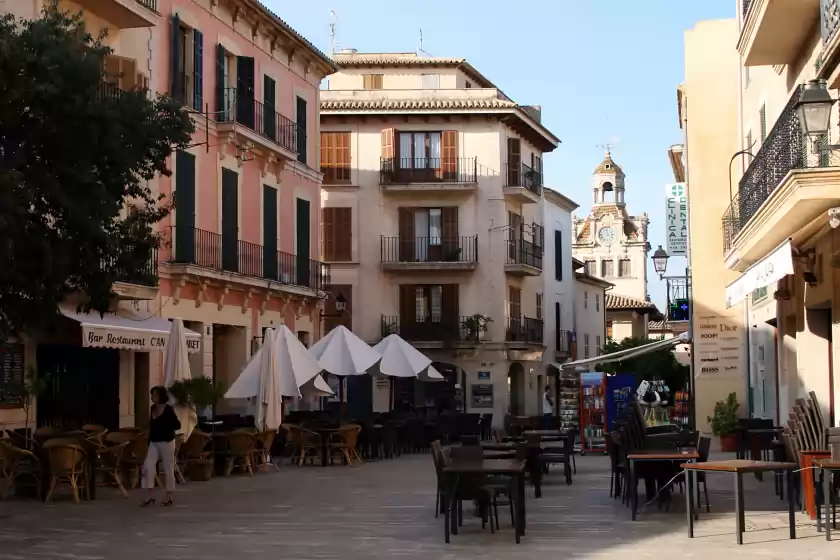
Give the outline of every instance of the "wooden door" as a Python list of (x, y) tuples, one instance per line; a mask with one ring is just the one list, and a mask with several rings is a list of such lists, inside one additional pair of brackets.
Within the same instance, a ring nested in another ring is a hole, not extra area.
[(402, 336), (406, 336), (413, 331), (417, 321), (416, 298), (415, 294), (416, 290), (416, 286), (408, 284), (401, 284), (399, 298), (399, 324), (398, 333)]
[(310, 225), (310, 201), (298, 198), (296, 201), (296, 254), (297, 284), (303, 286), (313, 287), (311, 282), (310, 242), (311, 238)]
[(239, 271), (238, 242), (238, 173), (223, 167), (222, 172), (222, 210), (221, 214), (222, 220), (221, 259), (222, 269), (228, 271), (235, 272)]
[(415, 209), (410, 208), (400, 207), (398, 210), (399, 244), (399, 262), (415, 262), (417, 252), (415, 246), (417, 241), (416, 236), (414, 218), (414, 213)]
[(278, 136), (276, 129), (276, 111), (275, 107), (276, 85), (275, 80), (266, 75), (264, 76), (263, 93), (263, 125), (264, 133), (270, 140), (276, 140)]
[(444, 130), (441, 135), (441, 180), (448, 182), (457, 182), (459, 169), (458, 162), (458, 131), (452, 130)]

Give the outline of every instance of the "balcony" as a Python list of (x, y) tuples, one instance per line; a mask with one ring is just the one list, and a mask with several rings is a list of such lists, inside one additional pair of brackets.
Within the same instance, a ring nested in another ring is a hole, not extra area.
[(119, 29), (124, 29), (148, 27), (154, 27), (159, 23), (160, 15), (157, 10), (158, 0), (74, 0), (78, 7), (95, 15), (109, 22)]
[(543, 252), (542, 248), (529, 241), (522, 239), (512, 239), (507, 241), (507, 252), (505, 266), (505, 272), (519, 277), (532, 276), (539, 276), (542, 271), (542, 262)]
[[(835, 60), (836, 56), (840, 50), (840, 36), (837, 32), (840, 27), (840, 0), (823, 0), (821, 4), (820, 17), (820, 28), (823, 50), (815, 64), (817, 71), (816, 77), (829, 80), (835, 72), (836, 65), (829, 63)], [(837, 89), (840, 85), (840, 77), (835, 77), (834, 81), (829, 81), (829, 89)]]
[(807, 40), (814, 26), (820, 18), (820, 0), (743, 0), (743, 21), (737, 48), (744, 59), (745, 66), (768, 66), (788, 64), (796, 60), (802, 47)]
[(572, 356), (572, 341), (574, 338), (574, 334), (572, 331), (564, 330), (557, 330), (555, 333), (555, 360), (560, 361), (564, 360)]
[[(158, 282), (158, 266), (157, 249), (145, 247), (141, 249), (124, 248), (113, 260), (103, 260), (102, 268), (111, 271), (115, 278), (113, 289), (119, 299), (132, 300), (150, 300), (156, 298)], [(135, 266), (138, 261), (144, 262), (140, 267)]]
[(516, 342), (542, 345), (544, 337), (544, 320), (532, 318), (525, 316), (519, 316), (521, 317), (509, 318), (506, 333), (506, 342)]
[[(763, 257), (787, 238), (804, 231), (815, 219), (840, 202), (836, 187), (840, 179), (840, 161), (836, 152), (823, 152), (818, 155), (813, 154), (811, 142), (804, 134), (797, 115), (796, 106), (803, 85), (793, 91), (790, 99), (760, 149), (740, 180), (738, 190), (722, 218), (724, 252), (729, 269), (742, 270)], [(824, 142), (830, 143), (830, 138), (824, 138)]]
[(428, 272), (451, 271), (470, 271), (476, 268), (478, 263), (477, 246), (477, 236), (469, 236), (449, 238), (414, 237), (410, 238), (381, 236), (381, 262), (383, 270), (413, 272), (423, 271)]
[(288, 160), (297, 160), (298, 138), (301, 134), (296, 123), (260, 102), (238, 93), (236, 88), (225, 88), (224, 93), (224, 99), (223, 108), (217, 116), (217, 128), (220, 133), (232, 132), (241, 135), (243, 140), (251, 143), (278, 154)]
[(478, 167), (477, 158), (381, 158), (380, 165), (380, 183), (383, 190), (387, 192), (443, 192), (447, 191), (462, 192), (475, 190), (477, 186)]
[[(298, 256), (280, 251), (267, 251), (263, 246), (195, 228), (180, 226), (172, 226), (173, 258), (169, 261), (169, 265), (180, 265), (183, 273), (194, 273), (189, 267), (196, 267), (221, 273), (220, 278), (229, 279), (231, 273), (250, 279), (267, 280), (290, 286), (317, 291), (324, 291), (330, 283), (330, 269), (328, 265), (304, 256)], [(265, 282), (258, 282), (255, 286), (265, 287)]]
[(540, 203), (542, 192), (543, 178), (541, 173), (527, 165), (521, 163), (521, 166), (507, 166), (505, 177), (505, 185), (503, 190), (505, 198), (514, 203), (519, 204), (523, 204)]
[[(484, 332), (478, 333), (468, 328), (470, 316), (432, 318), (426, 321), (406, 324), (400, 321), (400, 316), (392, 316), (382, 315), (380, 333), (382, 338), (392, 334), (397, 334), (405, 340), (420, 347), (431, 347), (449, 344), (477, 344), (484, 336)], [(415, 312), (412, 308), (410, 316)]]

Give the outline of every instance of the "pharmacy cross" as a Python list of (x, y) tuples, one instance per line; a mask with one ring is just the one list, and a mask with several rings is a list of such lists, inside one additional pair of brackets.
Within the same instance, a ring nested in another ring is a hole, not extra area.
[(688, 310), (688, 305), (686, 303), (682, 303), (680, 307), (681, 310), (686, 311)]
[(677, 198), (682, 198), (684, 195), (684, 185), (680, 184), (675, 184), (671, 186), (671, 196)]

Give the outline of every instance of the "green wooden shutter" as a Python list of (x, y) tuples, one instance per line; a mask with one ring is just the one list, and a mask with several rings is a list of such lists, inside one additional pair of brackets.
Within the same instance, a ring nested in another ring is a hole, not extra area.
[(196, 262), (195, 232), (196, 180), (196, 159), (194, 155), (184, 151), (177, 151), (175, 155), (175, 216), (176, 220), (175, 237), (175, 253), (174, 257), (176, 262), (200, 264)]
[(170, 50), (171, 57), (170, 62), (170, 94), (172, 98), (181, 101), (183, 100), (183, 82), (180, 69), (181, 51), (181, 45), (179, 40), (180, 34), (180, 19), (177, 14), (173, 14), (170, 27), (170, 41), (171, 45)]
[(227, 54), (224, 48), (221, 44), (217, 44), (216, 51), (216, 103), (217, 121), (222, 122), (228, 121), (232, 119), (229, 110), (225, 101), (225, 91), (226, 87), (225, 76), (225, 58)]
[(278, 279), (278, 257), (277, 234), (278, 230), (277, 215), (277, 189), (268, 185), (263, 185), (263, 274), (265, 278), (276, 280)]
[(263, 121), (264, 134), (269, 138), (276, 141), (278, 137), (276, 129), (276, 111), (275, 107), (276, 83), (271, 77), (264, 75), (263, 98), (264, 102)]
[(310, 211), (310, 201), (303, 199), (296, 199), (296, 280), (298, 285), (310, 287), (316, 287), (311, 285), (310, 276), (316, 276), (310, 274), (310, 226), (311, 222)]
[(298, 135), (297, 139), (298, 161), (307, 165), (307, 101), (297, 96), (297, 127)]
[(194, 30), (193, 35), (194, 44), (193, 61), (193, 108), (202, 112), (203, 104), (203, 34), (198, 30)]

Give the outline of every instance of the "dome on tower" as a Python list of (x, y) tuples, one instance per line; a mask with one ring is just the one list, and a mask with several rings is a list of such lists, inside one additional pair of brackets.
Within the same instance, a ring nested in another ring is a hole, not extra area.
[(619, 176), (624, 176), (622, 169), (612, 160), (611, 155), (609, 151), (607, 151), (605, 157), (601, 163), (594, 170), (593, 174), (613, 174)]

